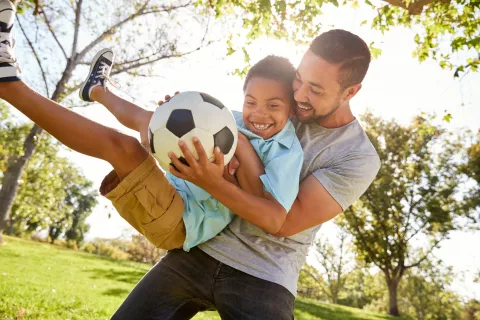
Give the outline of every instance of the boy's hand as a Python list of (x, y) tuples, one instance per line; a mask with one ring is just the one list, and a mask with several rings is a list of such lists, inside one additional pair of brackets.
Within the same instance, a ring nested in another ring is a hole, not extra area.
[(224, 155), (217, 146), (214, 150), (215, 162), (210, 162), (200, 141), (194, 137), (193, 142), (199, 158), (197, 161), (189, 150), (186, 144), (182, 141), (179, 142), (179, 146), (188, 164), (188, 166), (181, 163), (174, 153), (168, 153), (174, 167), (170, 166), (170, 172), (177, 177), (188, 181), (202, 188), (210, 193), (220, 187), (221, 183), (225, 183), (225, 179), (223, 178), (224, 170)]

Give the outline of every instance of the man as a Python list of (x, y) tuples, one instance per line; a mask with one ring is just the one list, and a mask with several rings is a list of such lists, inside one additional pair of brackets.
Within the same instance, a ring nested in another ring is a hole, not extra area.
[[(299, 271), (305, 260), (308, 250), (321, 224), (333, 218), (347, 208), (363, 194), (373, 180), (380, 167), (379, 157), (360, 125), (351, 112), (350, 101), (360, 90), (370, 62), (370, 52), (365, 42), (357, 36), (344, 30), (332, 30), (321, 35), (315, 39), (301, 61), (293, 86), (297, 103), (294, 122), (304, 153), (304, 160), (298, 197), (277, 233), (270, 235), (238, 217), (219, 235), (187, 253), (180, 250), (171, 251), (141, 280), (115, 314), (112, 319), (188, 319), (199, 311), (216, 308), (223, 319), (292, 319)], [(258, 215), (264, 213), (235, 197), (232, 184), (222, 177), (223, 167), (206, 160), (201, 146), (196, 144), (200, 157), (196, 161), (185, 147), (181, 147), (190, 166), (183, 165), (175, 158), (171, 158), (178, 171), (172, 170), (175, 175), (198, 185), (226, 206), (244, 214)]]

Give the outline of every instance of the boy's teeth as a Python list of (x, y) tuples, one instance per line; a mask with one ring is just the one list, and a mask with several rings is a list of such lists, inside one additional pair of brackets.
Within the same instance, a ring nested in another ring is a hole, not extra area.
[(267, 129), (270, 125), (271, 124), (260, 124), (252, 123), (255, 128), (255, 129), (259, 130), (263, 130)]

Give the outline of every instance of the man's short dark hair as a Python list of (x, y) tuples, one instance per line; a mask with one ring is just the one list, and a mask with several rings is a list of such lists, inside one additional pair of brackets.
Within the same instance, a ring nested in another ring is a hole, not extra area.
[(340, 65), (340, 76), (339, 83), (344, 89), (352, 85), (361, 83), (366, 75), (371, 59), (370, 51), (367, 45), (359, 36), (347, 31), (339, 29), (335, 29), (324, 33), (315, 38), (310, 45), (310, 49), (314, 54), (330, 63)]
[(250, 68), (248, 72), (244, 83), (243, 90), (245, 90), (250, 79), (257, 77), (265, 78), (271, 80), (278, 81), (287, 85), (293, 98), (293, 94), (292, 83), (295, 77), (296, 69), (288, 59), (283, 57), (273, 55), (269, 55), (258, 62)]

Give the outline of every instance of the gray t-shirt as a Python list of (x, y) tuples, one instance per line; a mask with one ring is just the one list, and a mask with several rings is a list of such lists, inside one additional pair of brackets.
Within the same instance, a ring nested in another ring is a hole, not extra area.
[[(378, 155), (358, 121), (354, 121), (340, 128), (328, 129), (315, 124), (295, 123), (296, 131), (304, 152), (304, 160), (300, 179), (301, 181), (310, 175), (314, 176), (340, 205), (345, 210), (363, 194), (375, 177), (380, 167), (380, 161)], [(256, 277), (282, 285), (296, 296), (299, 272), (305, 261), (309, 248), (313, 241), (320, 225), (316, 226), (290, 237), (274, 237), (237, 216), (222, 232), (212, 239), (198, 246), (203, 251), (219, 261), (236, 269)]]

